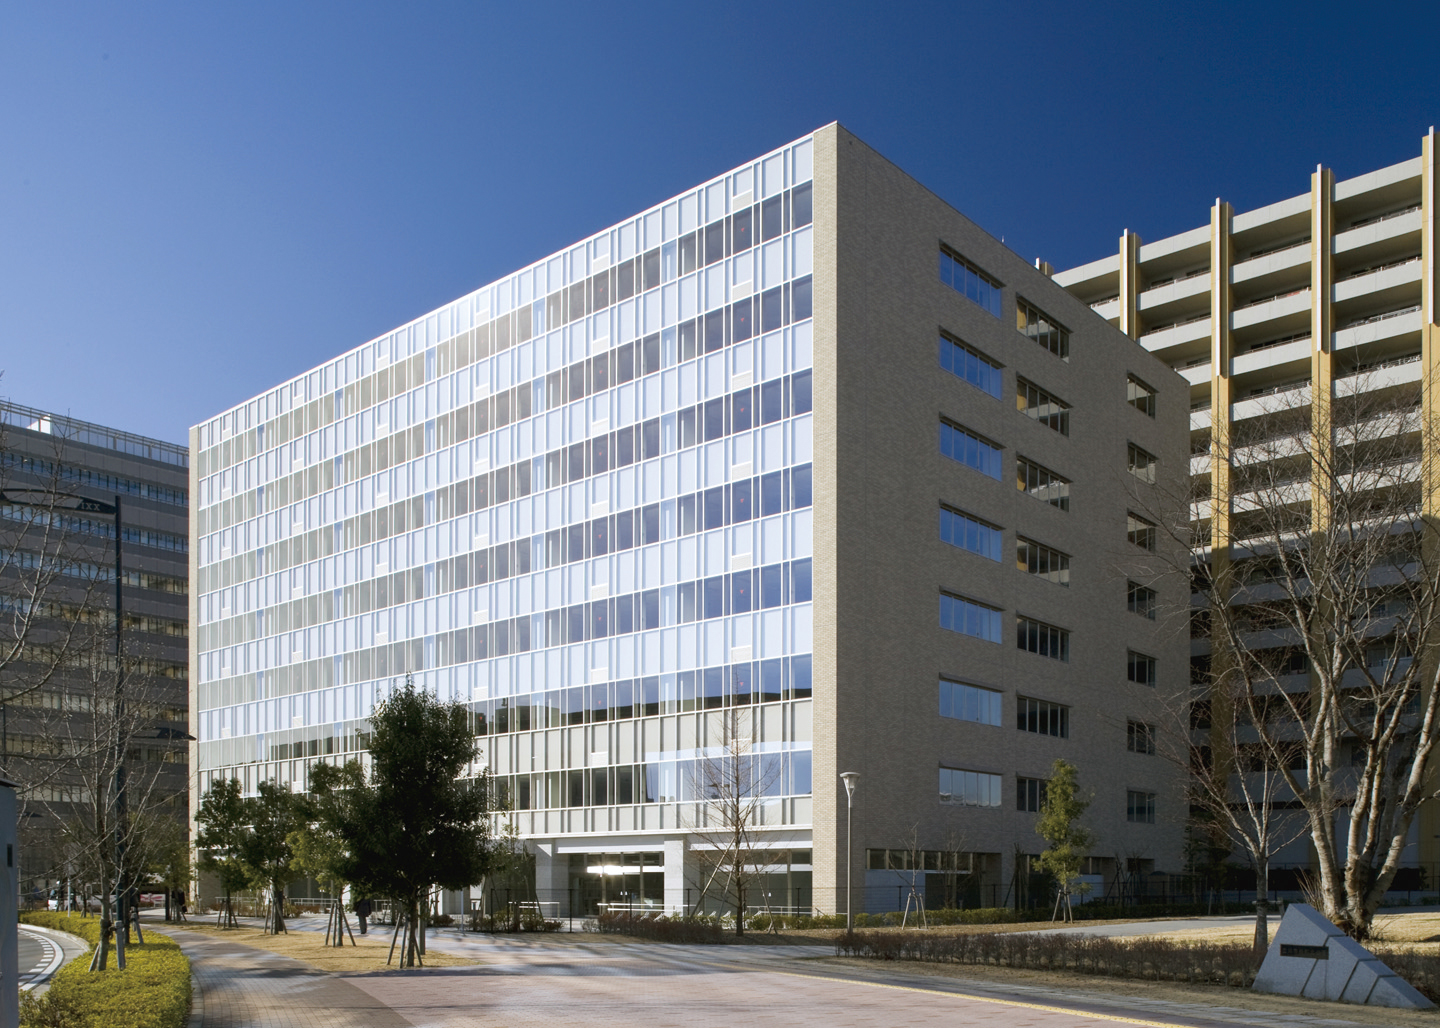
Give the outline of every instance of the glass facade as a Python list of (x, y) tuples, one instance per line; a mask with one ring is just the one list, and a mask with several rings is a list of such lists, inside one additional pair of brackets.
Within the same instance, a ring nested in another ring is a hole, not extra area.
[(196, 428), (198, 789), (219, 777), (304, 781), (306, 761), (361, 752), (365, 717), (410, 672), (422, 687), (469, 704), (482, 753), (528, 835), (556, 836), (601, 830), (675, 831), (689, 763), (705, 756), (710, 717), (752, 711), (755, 759), (775, 764), (767, 783), (766, 824), (809, 827), (811, 591), (811, 142), (807, 138), (700, 186), (345, 354)]

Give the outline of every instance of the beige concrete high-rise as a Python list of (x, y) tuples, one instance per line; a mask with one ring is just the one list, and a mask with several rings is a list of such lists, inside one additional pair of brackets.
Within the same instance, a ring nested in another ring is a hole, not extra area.
[[(1190, 386), (1191, 475), (1209, 481), (1209, 496), (1197, 513), (1201, 522), (1212, 521), (1214, 538), (1228, 538), (1234, 468), (1221, 441), (1244, 436), (1248, 426), (1283, 409), (1324, 418), (1328, 406), (1314, 407), (1314, 398), (1412, 390), (1420, 397), (1427, 434), (1436, 413), (1437, 303), (1436, 218), (1437, 214), (1436, 135), (1433, 128), (1422, 139), (1418, 157), (1338, 182), (1332, 170), (1317, 166), (1305, 191), (1257, 209), (1238, 213), (1217, 197), (1207, 225), (1148, 243), (1126, 230), (1115, 254), (1056, 274), (1054, 280), (1183, 376)], [(1431, 804), (1422, 808), (1403, 864), (1411, 868), (1440, 862), (1440, 823)], [(1281, 862), (1305, 863), (1309, 858), (1303, 839), (1278, 855)], [(1424, 491), (1427, 515), (1435, 516), (1438, 496), (1432, 485)], [(1202, 661), (1211, 653), (1208, 639), (1196, 638), (1191, 650)], [(1222, 564), (1232, 556), (1220, 548), (1211, 559)], [(1425, 438), (1423, 452), (1434, 453), (1435, 440)]]

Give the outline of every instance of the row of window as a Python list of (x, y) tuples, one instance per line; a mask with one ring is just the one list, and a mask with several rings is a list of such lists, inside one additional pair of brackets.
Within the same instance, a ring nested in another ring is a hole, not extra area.
[[(68, 464), (30, 456), (8, 450), (0, 454), (0, 465), (9, 475), (22, 474), (33, 476), (48, 490), (53, 487), (43, 484), (55, 480), (101, 490), (106, 493), (118, 493), (183, 507), (188, 506), (188, 493), (186, 489), (168, 487)], [(12, 476), (9, 480), (12, 490), (21, 485)]]
[(587, 684), (470, 703), (472, 734), (481, 735), (544, 729), (809, 698), (812, 692), (812, 664), (810, 654), (622, 680)]
[[(942, 417), (939, 424), (939, 446), (941, 454), (999, 481), (1003, 479), (1003, 447), (961, 426)], [(1016, 455), (1016, 489), (1063, 510), (1069, 510), (1070, 480), (1027, 458)]]
[[(105, 539), (115, 539), (115, 525), (112, 519), (97, 520), (71, 514), (66, 511), (45, 510), (28, 504), (0, 503), (0, 519), (6, 520), (39, 528), (46, 527), (68, 534), (83, 534)], [(165, 532), (121, 526), (121, 538), (123, 543), (182, 553), (188, 552), (188, 537)]]
[[(811, 407), (811, 371), (804, 371), (571, 445), (461, 482), (437, 491), (430, 523), (447, 519), (588, 477), (810, 411)], [(466, 439), (477, 424), (488, 424), (489, 411), (510, 411), (511, 391), (463, 407), (425, 426), (418, 425), (335, 458), (334, 473), (326, 462), (198, 512), (201, 535), (273, 510), (310, 495), (405, 462), (440, 447)], [(528, 396), (528, 386), (513, 391), (515, 396)], [(406, 521), (404, 511), (396, 511), (397, 524)], [(401, 503), (419, 504), (419, 497)], [(387, 531), (377, 522), (376, 533)]]
[[(940, 801), (944, 803), (962, 803), (967, 806), (1000, 807), (1001, 776), (979, 772), (961, 771), (941, 768)], [(1016, 809), (1022, 812), (1037, 813), (1044, 806), (1048, 790), (1047, 780), (1016, 776)], [(1155, 820), (1156, 793), (1137, 790), (1127, 790), (1127, 822), (1154, 824)], [(972, 792), (964, 792), (963, 798), (952, 791), (957, 783), (969, 788), (972, 776), (978, 780)], [(947, 783), (947, 770), (951, 777)]]
[[(1002, 622), (1003, 610), (968, 598), (941, 592), (940, 597), (940, 627), (994, 643), (1002, 642)], [(1022, 650), (1062, 661), (1069, 660), (1069, 631), (1022, 615), (1015, 618), (1017, 647)]]
[[(584, 522), (439, 561), (434, 566), (435, 579), (425, 584), (419, 567), (335, 591), (340, 617), (508, 578), (708, 530), (811, 506), (811, 465), (807, 464)], [(417, 497), (347, 520), (332, 533), (329, 527), (263, 548), (259, 561), (247, 561), (259, 575), (370, 542), (369, 525), (375, 523), (376, 540), (406, 531), (413, 516), (416, 528), (426, 524), (426, 498)], [(283, 604), (276, 611), (287, 631), (329, 621), (316, 606), (312, 614), (286, 612)], [(219, 639), (222, 621), (202, 625), (201, 639)], [(320, 603), (320, 598), (312, 597), (289, 604)], [(201, 642), (202, 652), (222, 643)], [(414, 576), (414, 586), (399, 576)], [(462, 489), (466, 482), (439, 493)]]
[[(674, 240), (614, 266), (441, 343), (426, 352), (397, 362), (345, 387), (272, 419), (255, 429), (204, 449), (196, 460), (201, 478), (328, 424), (344, 412), (356, 412), (525, 341), (542, 332), (620, 302), (706, 264), (751, 248), (758, 223), (761, 242), (811, 223), (813, 203), (809, 183), (767, 199), (760, 204), (717, 221), (680, 240)], [(789, 320), (808, 318), (810, 294), (808, 279), (793, 300)], [(762, 297), (757, 314), (763, 322), (767, 301)]]
[[(944, 542), (998, 562), (1003, 560), (1003, 528), (943, 504), (940, 508), (940, 538)], [(1017, 568), (1062, 584), (1069, 583), (1069, 555), (1031, 540), (1017, 536)], [(1133, 545), (1150, 552), (1156, 549), (1157, 525), (1131, 512), (1127, 512), (1127, 540)]]
[[(942, 331), (939, 338), (939, 360), (941, 367), (997, 399), (1003, 395), (1002, 365), (968, 344)], [(1017, 409), (1064, 435), (1069, 435), (1069, 404), (1024, 378), (1017, 376)], [(1127, 402), (1152, 418), (1156, 415), (1157, 391), (1133, 375), (1127, 375)]]

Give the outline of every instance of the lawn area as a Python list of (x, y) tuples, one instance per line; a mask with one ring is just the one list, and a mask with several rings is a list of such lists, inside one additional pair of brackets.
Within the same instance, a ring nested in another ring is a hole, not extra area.
[[(210, 921), (196, 919), (167, 927), (231, 941), (299, 960), (325, 972), (370, 972), (387, 970), (386, 959), (390, 945), (390, 929), (373, 930), (363, 937), (356, 932), (354, 947), (347, 941), (344, 948), (324, 945), (323, 932), (295, 930), (276, 936), (266, 934), (258, 927), (246, 925), (238, 928), (220, 928)], [(471, 966), (479, 962), (475, 959), (451, 954), (431, 947), (424, 957), (425, 967)], [(395, 961), (388, 969), (399, 970), (400, 948), (397, 944)]]

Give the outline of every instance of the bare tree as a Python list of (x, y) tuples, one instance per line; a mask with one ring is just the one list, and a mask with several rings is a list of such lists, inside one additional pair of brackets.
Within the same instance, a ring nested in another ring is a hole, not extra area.
[[(1132, 740), (1132, 746), (1156, 745), (1167, 758), (1187, 768), (1192, 832), (1224, 842), (1215, 851), (1240, 850), (1247, 855), (1256, 873), (1257, 902), (1254, 947), (1261, 953), (1269, 946), (1268, 915), (1269, 868), (1274, 854), (1306, 833), (1306, 820), (1292, 809), (1295, 800), (1283, 773), (1282, 762), (1295, 766), (1300, 754), (1296, 746), (1267, 747), (1260, 740), (1261, 730), (1285, 731), (1275, 720), (1284, 713), (1275, 704), (1257, 703), (1255, 693), (1237, 686), (1232, 676), (1207, 685), (1204, 699), (1195, 704), (1195, 731), (1204, 741), (1198, 743), (1189, 736), (1168, 735), (1161, 740)], [(1286, 651), (1281, 650), (1273, 668), (1277, 681), (1288, 668)]]
[(43, 790), (32, 789), (26, 808), (55, 826), (60, 852), (81, 860), (99, 886), (105, 927), (92, 966), (104, 970), (108, 961), (110, 927), (116, 927), (117, 961), (124, 967), (124, 943), (128, 937), (128, 916), (111, 910), (114, 897), (126, 898), (149, 872), (173, 827), (169, 822), (184, 825), (184, 792), (176, 786), (176, 766), (169, 758), (179, 757), (178, 739), (165, 724), (174, 715), (167, 709), (173, 691), (149, 658), (123, 653), (117, 658), (111, 650), (108, 625), (87, 625), (82, 637), (86, 647), (73, 649), (66, 671), (66, 701), (57, 708), (30, 708), (22, 724), (37, 744), (27, 756), (45, 784)]
[(687, 827), (704, 844), (711, 857), (708, 877), (697, 895), (696, 910), (713, 884), (720, 882), (723, 896), (734, 906), (736, 935), (743, 934), (747, 901), (771, 856), (764, 834), (766, 800), (778, 794), (777, 787), (781, 779), (782, 753), (759, 753), (756, 744), (757, 720), (752, 710), (739, 706), (706, 715), (718, 719), (721, 734), (717, 745), (704, 747), (690, 767), (690, 789), (694, 812)]
[[(21, 452), (12, 446), (12, 432), (7, 425), (9, 410), (0, 411), (0, 708), (47, 689), (73, 658), (81, 626), (102, 617), (109, 601), (105, 586), (113, 581), (106, 522), (81, 515), (88, 502), (66, 489), (63, 436), (52, 436), (51, 451), (44, 455)], [(8, 754), (0, 751), (0, 761), (8, 771)]]
[(1440, 702), (1440, 539), (1432, 512), (1440, 481), (1436, 427), (1423, 411), (1420, 385), (1389, 387), (1369, 374), (1338, 379), (1331, 398), (1292, 390), (1249, 402), (1264, 408), (1211, 440), (1214, 472), (1197, 497), (1187, 497), (1155, 517), (1173, 537), (1193, 543), (1192, 564), (1174, 571), (1192, 576), (1202, 629), (1211, 639), (1210, 667), (1204, 674), (1211, 711), (1231, 706), (1245, 731), (1195, 783), (1218, 797), (1222, 775), (1232, 794), (1216, 811), (1242, 812), (1240, 842), (1273, 853), (1274, 810), (1281, 787), (1300, 805), (1316, 859), (1316, 889), (1327, 916), (1358, 940), (1367, 937), (1375, 910), (1402, 865), (1416, 811), (1436, 794), (1430, 778)]

